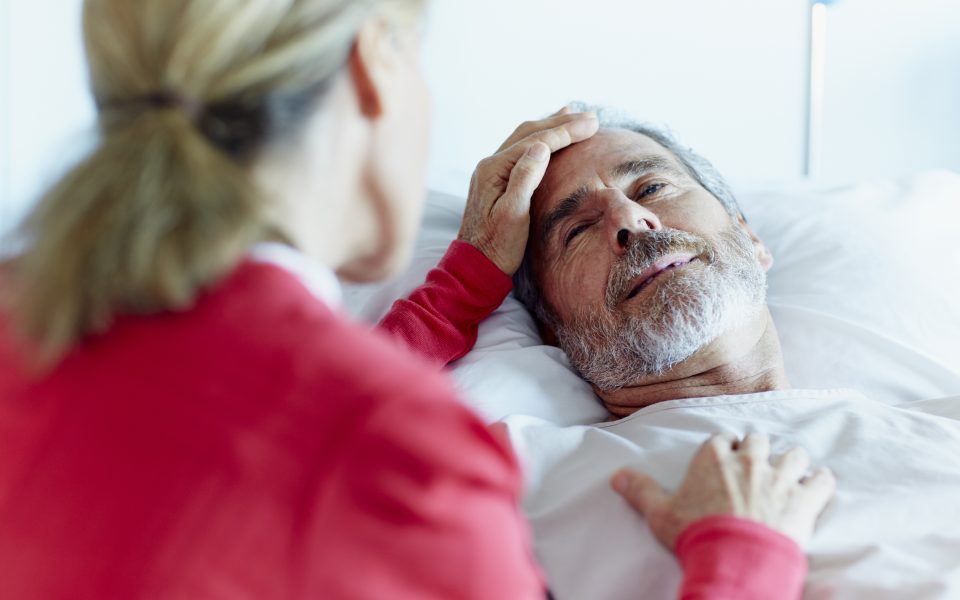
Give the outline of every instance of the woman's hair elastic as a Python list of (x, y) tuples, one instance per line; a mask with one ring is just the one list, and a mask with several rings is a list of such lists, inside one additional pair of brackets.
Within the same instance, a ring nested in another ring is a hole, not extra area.
[(175, 108), (180, 110), (193, 122), (197, 122), (204, 112), (205, 108), (203, 102), (175, 92), (166, 91), (149, 94), (144, 96), (118, 102), (98, 103), (99, 110), (110, 112), (120, 111), (125, 112), (143, 112), (151, 110)]

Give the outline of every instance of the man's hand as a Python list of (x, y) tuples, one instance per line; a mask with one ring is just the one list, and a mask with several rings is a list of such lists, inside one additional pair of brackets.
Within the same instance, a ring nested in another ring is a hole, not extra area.
[(612, 486), (639, 512), (644, 515), (655, 536), (668, 548), (673, 550), (677, 539), (685, 528), (699, 519), (713, 515), (725, 514), (756, 520), (786, 535), (802, 546), (812, 536), (817, 518), (833, 495), (836, 481), (828, 468), (823, 467), (805, 478), (810, 459), (802, 448), (794, 448), (778, 458), (772, 466), (769, 460), (769, 439), (762, 434), (749, 434), (740, 443), (731, 435), (717, 435), (708, 440), (695, 455), (680, 489), (670, 496), (649, 476), (625, 469), (617, 472), (611, 480)]
[(521, 264), (528, 236), (530, 201), (545, 172), (551, 153), (592, 136), (600, 127), (594, 113), (570, 113), (566, 107), (546, 119), (522, 123), (493, 155), (480, 161), (472, 177), (465, 212), (458, 239), (470, 243), (480, 250), (505, 273), (512, 276)]

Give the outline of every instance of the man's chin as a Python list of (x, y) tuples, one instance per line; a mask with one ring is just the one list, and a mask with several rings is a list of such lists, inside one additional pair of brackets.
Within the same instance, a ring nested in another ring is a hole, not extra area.
[(567, 354), (572, 364), (588, 382), (604, 392), (613, 392), (623, 388), (643, 385), (661, 380), (673, 369), (690, 359), (714, 341), (723, 333), (722, 316), (714, 307), (704, 306), (691, 299), (684, 303), (649, 304), (624, 314), (616, 325), (595, 323), (585, 326), (581, 323), (563, 331), (560, 337), (561, 347)]

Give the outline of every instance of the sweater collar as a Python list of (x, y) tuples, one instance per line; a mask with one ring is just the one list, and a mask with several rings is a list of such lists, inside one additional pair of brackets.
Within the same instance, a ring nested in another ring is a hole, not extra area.
[(256, 262), (272, 264), (285, 270), (297, 277), (300, 281), (314, 296), (335, 308), (341, 307), (343, 300), (342, 290), (340, 284), (333, 271), (327, 266), (322, 263), (311, 259), (293, 247), (284, 244), (273, 242), (264, 242), (254, 245), (249, 252), (250, 258)]

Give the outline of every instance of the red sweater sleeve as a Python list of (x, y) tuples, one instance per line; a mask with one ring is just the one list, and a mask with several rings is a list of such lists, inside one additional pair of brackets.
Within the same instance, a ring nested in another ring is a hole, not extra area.
[(443, 365), (463, 357), (476, 343), (478, 324), (498, 308), (512, 288), (512, 280), (493, 263), (478, 249), (466, 242), (453, 241), (436, 268), (429, 272), (424, 283), (406, 299), (398, 300), (380, 323), (380, 327), (420, 354)]
[(676, 544), (676, 555), (683, 569), (684, 576), (679, 596), (681, 600), (795, 600), (801, 596), (807, 567), (806, 558), (796, 543), (785, 536), (755, 521), (729, 516), (713, 516), (695, 522), (682, 533)]

